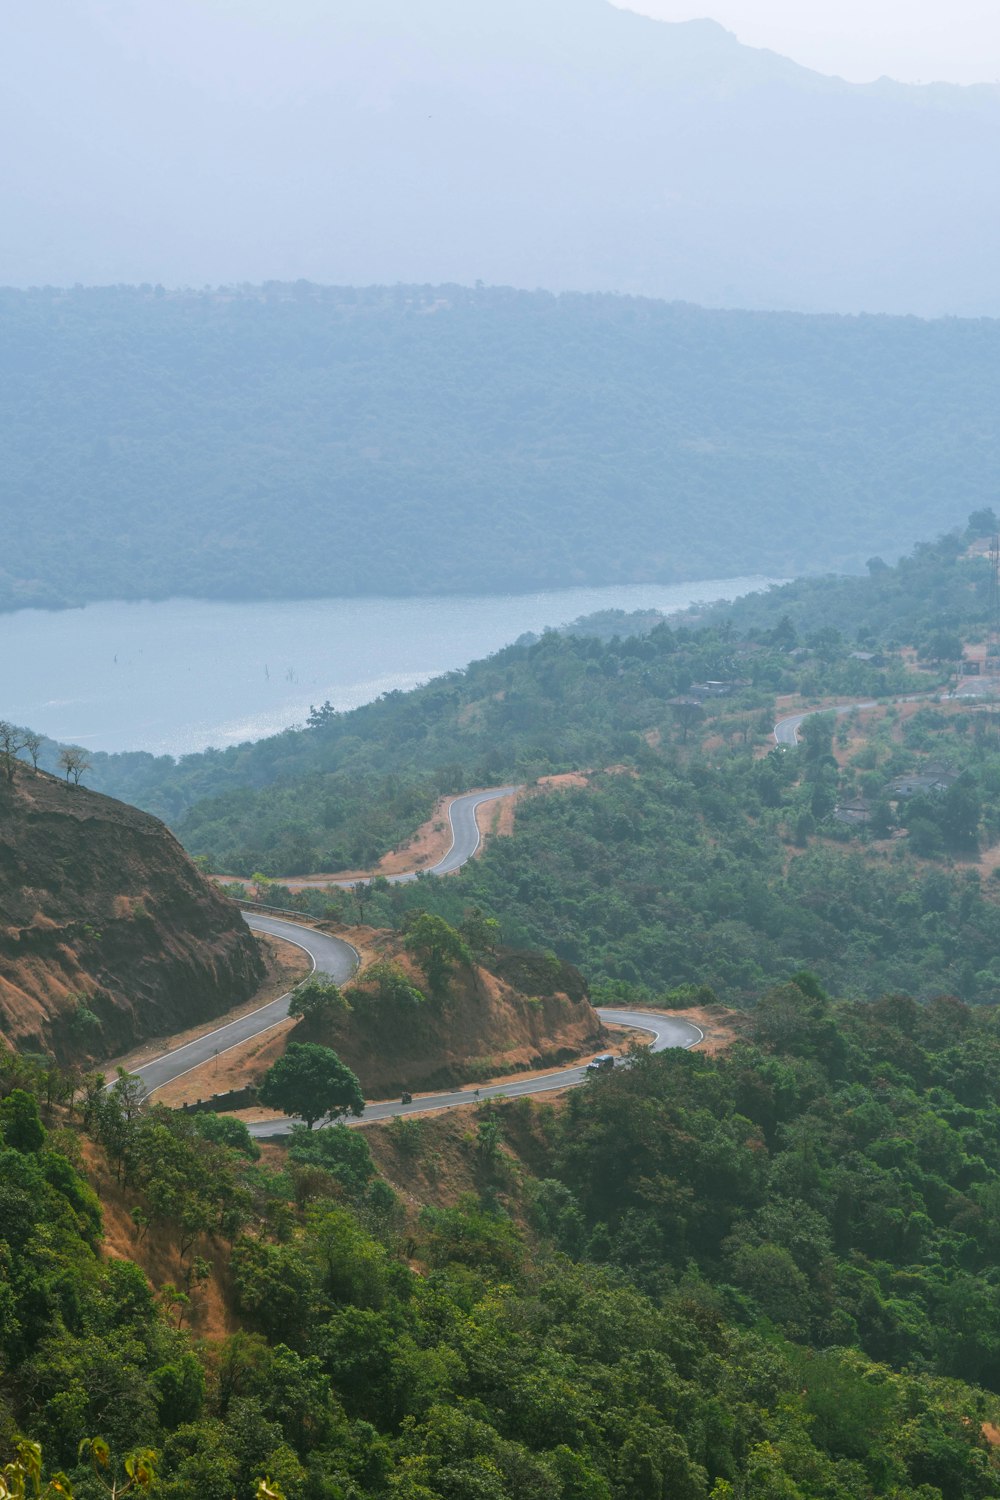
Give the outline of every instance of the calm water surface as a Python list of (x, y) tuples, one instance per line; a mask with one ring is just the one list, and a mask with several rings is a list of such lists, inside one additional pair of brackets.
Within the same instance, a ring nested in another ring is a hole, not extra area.
[(22, 611), (0, 617), (0, 716), (59, 740), (108, 751), (141, 749), (174, 755), (259, 738), (305, 720), (310, 705), (329, 700), (341, 710), (358, 706), (391, 689), (406, 689), (493, 652), (527, 631), (539, 631), (603, 609), (676, 611), (694, 603), (739, 597), (778, 580), (757, 577), (702, 581), (678, 586), (639, 585), (563, 590), (516, 596), (284, 601), (219, 603), (180, 599), (153, 603), (103, 603), (65, 612)]

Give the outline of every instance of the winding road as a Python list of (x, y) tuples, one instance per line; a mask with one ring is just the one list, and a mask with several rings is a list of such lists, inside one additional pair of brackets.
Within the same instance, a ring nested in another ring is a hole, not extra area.
[[(247, 1041), (272, 1029), (287, 1017), (293, 991), (172, 1050), (134, 1070), (145, 1087), (146, 1096)], [(404, 1115), (425, 1113), (500, 1097), (515, 1097), (577, 1086), (587, 1078), (586, 1067), (576, 1066), (507, 1083), (418, 1096), (407, 1105), (397, 1100), (368, 1104), (362, 1123)], [(347, 942), (307, 926), (262, 913), (243, 913), (251, 930), (282, 939), (302, 949), (311, 959), (311, 971), (329, 974), (339, 985), (348, 982), (360, 962), (358, 952)], [(457, 870), (476, 854), (482, 840), (476, 814), (480, 805), (507, 797), (520, 789), (514, 785), (457, 796), (448, 808), (453, 842), (444, 857), (420, 874), (442, 876)], [(703, 1040), (704, 1033), (692, 1023), (655, 1013), (601, 1008), (596, 1013), (607, 1023), (634, 1028), (651, 1035), (651, 1051), (691, 1047)], [(287, 1134), (295, 1122), (270, 1120), (250, 1123), (251, 1133), (259, 1138)], [(417, 880), (416, 870), (386, 877), (392, 884)], [(350, 886), (359, 882), (331, 880), (323, 884)]]
[[(290, 992), (135, 1069), (148, 1094), (281, 1023), (289, 1014)], [(364, 1121), (428, 1112), (498, 1097), (514, 1097), (576, 1086), (586, 1079), (586, 1068), (576, 1066), (508, 1083), (420, 1096), (407, 1105), (392, 1100), (367, 1105)], [(283, 939), (308, 953), (312, 970), (330, 974), (339, 985), (348, 982), (359, 964), (359, 955), (349, 943), (306, 926), (261, 913), (243, 914), (252, 930)], [(457, 796), (448, 808), (453, 841), (447, 853), (434, 865), (421, 872), (411, 871), (385, 877), (392, 883), (415, 881), (419, 875), (445, 875), (460, 869), (478, 850), (481, 840), (476, 813), (480, 805), (511, 796), (521, 788), (508, 786)], [(652, 1012), (608, 1009), (597, 1009), (603, 1022), (635, 1028), (652, 1036), (651, 1051), (693, 1047), (703, 1040), (704, 1033), (692, 1023)], [(831, 712), (839, 716), (878, 705), (867, 701), (796, 712), (777, 721), (773, 731), (776, 744), (795, 747), (803, 721), (816, 713)], [(251, 1124), (251, 1132), (258, 1136), (281, 1135), (290, 1130), (293, 1122), (269, 1121)], [(985, 681), (952, 696), (977, 696), (997, 684)], [(359, 881), (330, 879), (321, 883), (349, 887)], [(914, 695), (906, 702), (929, 695)]]
[[(522, 789), (516, 785), (462, 795), (455, 798), (448, 808), (453, 840), (450, 849), (437, 863), (426, 870), (424, 874), (440, 876), (455, 872), (476, 854), (481, 842), (481, 833), (478, 825), (477, 810), (481, 805), (509, 797)], [(386, 877), (390, 883), (402, 883), (416, 880), (419, 872), (408, 872)]]
[[(587, 1075), (585, 1067), (576, 1066), (505, 1083), (416, 1096), (409, 1105), (394, 1100), (367, 1104), (362, 1123), (482, 1102), (492, 1098), (510, 1098), (572, 1087), (583, 1082)], [(253, 930), (265, 932), (301, 947), (312, 957), (314, 968), (323, 968), (333, 960), (342, 964), (349, 961), (348, 978), (358, 961), (355, 951), (340, 940), (329, 938), (313, 929), (245, 912), (245, 919)], [(601, 1008), (596, 1012), (604, 1022), (639, 1029), (652, 1035), (651, 1050), (658, 1051), (674, 1048), (691, 1048), (703, 1039), (704, 1033), (694, 1024), (672, 1017), (646, 1012)], [(249, 1124), (250, 1133), (260, 1138), (288, 1134), (294, 1122), (269, 1120)], [(267, 1029), (287, 1014), (290, 996), (285, 996), (264, 1008), (265, 1012), (279, 1011), (259, 1029)], [(202, 1062), (211, 1059), (221, 1039), (230, 1028), (224, 1028), (200, 1040), (208, 1044)], [(172, 1076), (178, 1076), (199, 1063), (189, 1061)], [(179, 1053), (173, 1053), (158, 1062), (170, 1064)], [(192, 1042), (182, 1052), (198, 1047), (200, 1042)], [(331, 945), (347, 952), (331, 954)], [(242, 1019), (249, 1022), (263, 1012)], [(226, 1045), (238, 1045), (243, 1036)], [(241, 1027), (239, 1020), (231, 1026)]]
[[(513, 785), (504, 787), (478, 791), (457, 796), (450, 804), (448, 810), (452, 841), (448, 850), (437, 863), (420, 871), (410, 871), (382, 877), (392, 884), (413, 882), (421, 875), (445, 875), (457, 871), (478, 851), (482, 836), (478, 825), (477, 812), (481, 805), (507, 798), (522, 790), (520, 786)], [(375, 870), (372, 876), (356, 876), (348, 878), (328, 877), (297, 877), (279, 878), (277, 883), (313, 889), (337, 887), (350, 889), (379, 874)]]
[[(147, 1095), (280, 1023), (288, 1015), (290, 992), (133, 1070), (144, 1085)], [(348, 982), (360, 962), (356, 950), (347, 942), (298, 925), (256, 913), (245, 918), (253, 930), (277, 936), (303, 949), (311, 958), (311, 970), (329, 974), (339, 985)], [(454, 799), (448, 808), (452, 836), (450, 848), (437, 863), (421, 874), (443, 876), (459, 869), (476, 854), (482, 840), (476, 813), (481, 805), (513, 795), (520, 787), (510, 786), (467, 793)], [(417, 880), (419, 872), (413, 871), (387, 877), (393, 884)], [(349, 887), (359, 882), (350, 880), (332, 881), (325, 883)]]
[[(279, 1024), (288, 1014), (291, 992), (134, 1070), (145, 1086), (147, 1095), (227, 1051)], [(418, 1114), (505, 1097), (516, 1097), (572, 1087), (583, 1082), (587, 1075), (585, 1067), (575, 1066), (506, 1083), (417, 1096), (406, 1106), (399, 1101), (376, 1102), (367, 1106), (361, 1124), (402, 1115)], [(331, 974), (340, 984), (346, 982), (356, 969), (359, 957), (350, 944), (306, 926), (265, 915), (243, 913), (250, 929), (289, 941), (309, 955), (313, 969)], [(704, 1033), (692, 1023), (651, 1012), (599, 1008), (597, 1013), (605, 1023), (631, 1027), (650, 1034), (652, 1051), (692, 1047), (703, 1039)], [(258, 1137), (275, 1137), (288, 1133), (295, 1122), (270, 1120), (250, 1123), (251, 1134)]]
[[(279, 1024), (288, 1014), (291, 996), (291, 991), (249, 1013), (243, 1015), (133, 1070), (133, 1075), (142, 1081), (147, 1095), (222, 1054)], [(357, 951), (345, 941), (290, 922), (283, 922), (264, 915), (244, 915), (253, 930), (289, 941), (307, 953), (311, 960), (311, 972), (319, 971), (330, 974), (338, 984), (345, 984), (352, 976), (359, 962)]]
[(873, 708), (879, 705), (873, 701), (866, 701), (841, 705), (830, 708), (815, 708), (784, 717), (775, 723), (773, 732), (775, 741), (779, 745), (793, 747), (799, 744), (799, 731), (803, 722), (816, 714), (829, 713), (841, 716), (857, 710)]
[[(777, 721), (772, 734), (777, 744), (793, 747), (799, 743), (799, 733), (802, 723), (808, 718), (818, 714), (829, 713), (840, 716), (859, 710), (875, 708), (881, 706), (874, 699), (821, 708), (819, 707), (789, 715)], [(1000, 686), (1000, 680), (988, 677), (965, 679), (963, 685), (950, 692), (928, 692), (903, 695), (883, 702), (909, 703), (940, 699), (957, 701), (986, 697), (996, 692)]]

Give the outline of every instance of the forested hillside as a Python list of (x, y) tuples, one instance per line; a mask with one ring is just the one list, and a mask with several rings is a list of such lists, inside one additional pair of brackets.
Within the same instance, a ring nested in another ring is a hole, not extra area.
[(226, 1011), (255, 994), (265, 974), (259, 950), (238, 914), (200, 874), (164, 826), (146, 814), (0, 754), (0, 1045), (81, 1062), (111, 1054)]
[(228, 598), (528, 590), (544, 586), (859, 569), (875, 553), (892, 562), (916, 533), (933, 534), (993, 500), (1000, 450), (1000, 323), (719, 312), (641, 300), (458, 288), (333, 289), (302, 284), (198, 293), (145, 288), (0, 293), (0, 503), (11, 518), (0, 563), (0, 608), (177, 595)]
[(554, 1106), (523, 1099), (433, 1120), (399, 1119), (372, 1138), (343, 1126), (295, 1135), (264, 1158), (238, 1120), (136, 1109), (135, 1092), (0, 1054), (0, 1329), (4, 1358), (0, 1437), (6, 1461), (18, 1431), (41, 1443), (46, 1471), (67, 1470), (57, 1494), (97, 1500), (91, 1438), (110, 1444), (103, 1478), (124, 1483), (126, 1454), (151, 1500), (639, 1500), (989, 1500), (1000, 1495), (1000, 1313), (994, 1269), (1000, 1216), (997, 1014), (946, 1001), (921, 1010), (897, 996), (865, 1006), (831, 1002), (808, 974), (761, 997), (755, 1040), (722, 1059), (687, 1053), (640, 1057)]
[(691, 612), (688, 618), (702, 626), (715, 626), (752, 638), (784, 624), (786, 644), (815, 638), (820, 631), (836, 632), (845, 640), (894, 648), (907, 643), (927, 651), (943, 632), (951, 639), (984, 640), (988, 615), (987, 569), (989, 544), (1000, 529), (1000, 522), (991, 504), (970, 515), (967, 529), (919, 545), (892, 566), (879, 556), (868, 558), (865, 576), (829, 576), (802, 578), (725, 604)]
[[(317, 704), (307, 729), (178, 763), (144, 756), (95, 757), (94, 776), (174, 811), (189, 846), (272, 875), (379, 848), (424, 816), (440, 791), (578, 767), (572, 785), (536, 791), (517, 807), (514, 830), (453, 878), (279, 899), (416, 932), (433, 914), (577, 961), (597, 998), (706, 1004), (713, 989), (748, 1012), (728, 1053), (641, 1054), (552, 1104), (524, 1099), (362, 1130), (300, 1128), (262, 1153), (239, 1119), (140, 1107), (135, 1084), (0, 1051), (0, 1443), (5, 1462), (24, 1432), (62, 1493), (98, 1500), (103, 1477), (125, 1478), (125, 1456), (149, 1500), (715, 1500), (992, 1500), (1000, 1495), (1000, 1304), (995, 1267), (1000, 1234), (1000, 901), (978, 854), (1000, 836), (1000, 740), (993, 708), (942, 697), (966, 638), (982, 637), (990, 570), (970, 546), (993, 518), (860, 578), (778, 590), (742, 628), (736, 614), (622, 637), (548, 632), (410, 694), (395, 693), (348, 715)], [(859, 739), (857, 715), (809, 717), (798, 748), (772, 748), (777, 699), (796, 704), (876, 699), (878, 716)], [(837, 825), (837, 803), (860, 791), (872, 806), (870, 826)], [(940, 780), (907, 801), (892, 790), (935, 758)], [(442, 988), (422, 1001), (449, 1015)]]

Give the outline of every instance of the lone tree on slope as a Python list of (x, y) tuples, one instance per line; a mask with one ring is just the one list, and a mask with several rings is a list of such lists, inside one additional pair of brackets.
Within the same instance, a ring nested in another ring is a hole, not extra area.
[(301, 1018), (318, 1026), (331, 1022), (336, 1016), (348, 1012), (350, 1007), (340, 988), (330, 975), (317, 970), (312, 976), (294, 991), (289, 1007), (289, 1015)]
[(348, 1114), (360, 1116), (364, 1109), (364, 1099), (358, 1077), (332, 1050), (313, 1043), (291, 1043), (283, 1056), (268, 1069), (258, 1091), (258, 1100), (267, 1107), (278, 1109), (287, 1115), (300, 1117), (311, 1131), (317, 1120), (336, 1119)]
[(82, 776), (92, 768), (86, 750), (78, 746), (65, 746), (60, 751), (58, 760), (59, 768), (65, 771), (67, 782), (72, 777), (74, 785), (78, 785)]
[(461, 935), (441, 917), (424, 911), (411, 913), (403, 945), (414, 957), (426, 976), (431, 993), (439, 998), (446, 991), (450, 974), (458, 963), (471, 963), (471, 954)]
[(23, 732), (6, 721), (0, 721), (0, 756), (8, 783), (13, 783), (15, 762), (20, 751), (24, 746)]
[(22, 748), (28, 751), (31, 758), (33, 769), (37, 771), (38, 767), (38, 760), (44, 741), (42, 736), (36, 732), (25, 730), (22, 736)]

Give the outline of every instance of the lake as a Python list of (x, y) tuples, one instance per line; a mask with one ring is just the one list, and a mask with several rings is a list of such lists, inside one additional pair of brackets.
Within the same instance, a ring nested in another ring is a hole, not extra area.
[(678, 611), (694, 603), (734, 598), (781, 581), (746, 576), (669, 586), (639, 585), (568, 589), (514, 596), (335, 599), (226, 603), (179, 599), (162, 602), (102, 603), (60, 612), (26, 610), (0, 616), (0, 716), (58, 740), (97, 750), (144, 750), (175, 755), (260, 738), (305, 720), (310, 705), (328, 700), (341, 710), (355, 707), (393, 689), (407, 689), (499, 649), (527, 631), (539, 631), (603, 609)]

